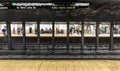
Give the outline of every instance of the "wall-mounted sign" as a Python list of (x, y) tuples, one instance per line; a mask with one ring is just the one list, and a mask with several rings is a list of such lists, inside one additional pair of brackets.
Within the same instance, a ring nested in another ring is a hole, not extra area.
[(9, 3), (5, 2), (1, 2), (3, 3), (0, 3), (0, 9), (9, 9)]
[(83, 8), (88, 8), (90, 4), (88, 3), (76, 3), (69, 5), (65, 6), (67, 5), (63, 6), (65, 5), (58, 5), (54, 3), (44, 3), (30, 2), (3, 2), (1, 3), (0, 4), (0, 9), (37, 9), (44, 8), (57, 9), (70, 9)]

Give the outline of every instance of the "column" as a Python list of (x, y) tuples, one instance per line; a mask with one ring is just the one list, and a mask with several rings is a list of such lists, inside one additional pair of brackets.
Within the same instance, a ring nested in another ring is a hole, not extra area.
[(40, 49), (40, 23), (41, 22), (37, 21), (37, 39), (38, 49)]
[(25, 21), (22, 22), (22, 28), (23, 26), (22, 30), (23, 32), (22, 31), (23, 36), (23, 40), (24, 50), (26, 50), (26, 46), (25, 35), (26, 37), (25, 28)]
[(109, 50), (112, 50), (113, 48), (113, 32), (114, 28), (113, 30), (114, 26), (114, 22), (111, 22), (110, 31), (110, 45)]
[(84, 22), (83, 21), (81, 22), (82, 26), (81, 39), (81, 51), (85, 50), (84, 49)]
[(52, 25), (52, 50), (54, 54), (55, 48), (55, 31), (54, 27), (56, 26), (54, 26), (55, 24), (53, 20)]
[(8, 21), (6, 22), (7, 28), (7, 34), (6, 38), (8, 41), (8, 50), (12, 50), (11, 37), (11, 30), (10, 21)]
[(70, 48), (69, 47), (69, 22), (67, 20), (67, 51), (68, 53)]
[(99, 26), (100, 22), (96, 22), (96, 45), (95, 50), (98, 50), (99, 44)]

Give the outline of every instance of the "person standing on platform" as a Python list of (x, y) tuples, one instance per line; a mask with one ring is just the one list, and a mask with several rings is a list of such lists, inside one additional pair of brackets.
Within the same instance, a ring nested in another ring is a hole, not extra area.
[(52, 29), (50, 27), (49, 29), (49, 34), (53, 33), (52, 32)]
[(4, 41), (7, 41), (7, 29), (5, 25), (4, 28), (3, 27), (2, 32), (5, 38), (4, 37)]
[(32, 31), (32, 27), (29, 27), (29, 32), (31, 35)]
[(6, 31), (7, 31), (5, 27), (2, 29), (2, 31), (4, 36), (6, 36)]
[(39, 29), (35, 28), (35, 34), (37, 34), (38, 30)]
[(13, 34), (15, 34), (15, 28), (13, 28)]
[(72, 36), (73, 30), (75, 28), (71, 27), (69, 32)]
[(48, 33), (48, 28), (45, 28), (45, 33)]
[(17, 29), (17, 34), (20, 35), (20, 32), (21, 30), (19, 26)]
[(81, 26), (79, 24), (77, 28), (77, 33), (78, 35), (81, 34)]
[(57, 27), (56, 29), (56, 34), (60, 33), (59, 32), (59, 29)]

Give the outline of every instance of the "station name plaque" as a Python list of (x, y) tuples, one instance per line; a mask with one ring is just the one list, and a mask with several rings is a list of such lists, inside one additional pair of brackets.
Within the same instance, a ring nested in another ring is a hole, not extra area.
[(45, 3), (31, 2), (0, 2), (0, 9), (37, 9), (44, 8), (57, 9), (70, 9), (83, 8), (88, 8), (89, 4), (90, 3), (76, 3), (68, 6), (58, 5), (57, 5), (53, 3)]

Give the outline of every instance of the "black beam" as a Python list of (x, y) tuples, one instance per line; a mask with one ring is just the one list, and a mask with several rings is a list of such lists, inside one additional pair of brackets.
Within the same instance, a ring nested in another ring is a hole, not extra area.
[(26, 35), (25, 28), (25, 21), (22, 21), (22, 26), (23, 28), (22, 29), (23, 33), (22, 31), (23, 36), (23, 40), (24, 50), (26, 50), (26, 43), (25, 39)]
[(55, 28), (54, 30), (55, 26), (54, 27), (55, 24), (53, 20), (52, 25), (52, 49), (54, 54), (55, 48)]
[(113, 48), (113, 34), (114, 26), (114, 22), (111, 22), (110, 31), (110, 45), (109, 50), (112, 50)]
[(96, 22), (96, 45), (95, 50), (98, 50), (99, 44), (99, 26), (100, 22)]
[(6, 22), (7, 28), (7, 32), (8, 44), (8, 50), (12, 50), (11, 37), (11, 30), (10, 21), (8, 21)]
[(40, 23), (41, 22), (37, 21), (37, 29), (35, 30), (38, 30), (34, 32), (37, 34), (37, 42), (39, 50), (40, 48)]
[(67, 52), (69, 52), (69, 22), (67, 20)]
[(84, 49), (84, 22), (82, 20), (81, 24), (82, 26), (81, 39), (81, 51), (85, 50)]

